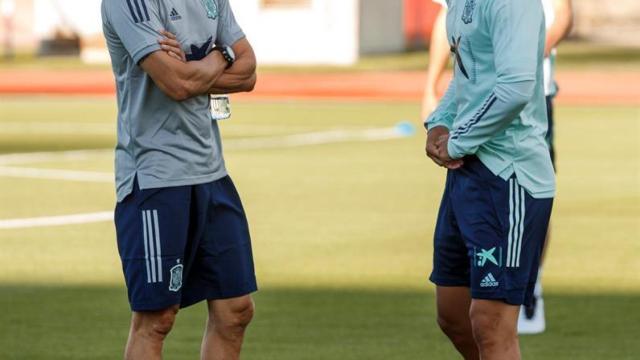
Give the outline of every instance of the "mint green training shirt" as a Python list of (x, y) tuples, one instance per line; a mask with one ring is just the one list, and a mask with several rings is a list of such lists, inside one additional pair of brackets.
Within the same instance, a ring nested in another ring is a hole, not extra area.
[(547, 119), (543, 75), (543, 58), (545, 39), (545, 21), (541, 2), (529, 0), (448, 0), (447, 31), (455, 62), (454, 77), (440, 104), (425, 122), (429, 130), (438, 126), (445, 126), (450, 130), (449, 155), (455, 159), (474, 154), (496, 175), (506, 180), (515, 173), (519, 183), (535, 198), (550, 198), (555, 196), (555, 176), (545, 135), (547, 131)]

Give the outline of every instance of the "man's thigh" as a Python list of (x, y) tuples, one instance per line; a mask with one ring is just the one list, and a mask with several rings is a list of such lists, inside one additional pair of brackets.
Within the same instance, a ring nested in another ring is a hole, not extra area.
[(454, 172), (450, 170), (447, 175), (445, 188), (439, 210), (434, 236), (434, 244), (433, 269), (430, 278), (432, 282), (440, 287), (469, 287), (470, 267), (469, 252), (461, 234), (455, 214), (453, 210), (453, 205), (451, 195), (451, 191), (456, 181), (457, 176)]
[(118, 248), (120, 254), (131, 307), (134, 312), (144, 312), (162, 310), (181, 303), (181, 286), (184, 262), (184, 252), (187, 241), (190, 221), (190, 187), (182, 187), (142, 190), (135, 184), (133, 193), (117, 205), (115, 214)]
[(469, 323), (469, 313), (471, 302), (470, 288), (466, 287), (452, 287), (436, 286), (436, 300), (439, 322), (442, 323), (452, 323), (457, 325)]
[(206, 212), (200, 216), (203, 230), (195, 249), (190, 273), (184, 287), (182, 303), (183, 307), (205, 300), (231, 299), (245, 296), (257, 290), (250, 234), (247, 218), (237, 191), (229, 176), (212, 183), (198, 186), (196, 190), (197, 201), (207, 201)]

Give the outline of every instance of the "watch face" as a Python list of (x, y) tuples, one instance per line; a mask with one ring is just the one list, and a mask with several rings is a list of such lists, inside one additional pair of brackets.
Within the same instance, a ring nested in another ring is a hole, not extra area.
[(226, 45), (226, 50), (229, 55), (233, 60), (234, 61), (236, 60), (236, 56), (232, 48), (233, 47), (227, 46)]

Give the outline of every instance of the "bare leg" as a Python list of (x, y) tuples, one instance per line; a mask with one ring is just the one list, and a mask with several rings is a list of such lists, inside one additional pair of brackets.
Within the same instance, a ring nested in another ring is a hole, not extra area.
[(245, 331), (247, 327), (252, 319), (254, 312), (254, 305), (251, 297), (249, 295), (232, 299), (208, 301), (209, 315), (201, 350), (201, 360), (235, 360), (239, 359)]
[(132, 318), (130, 331), (125, 353), (125, 360), (157, 360), (162, 358), (162, 349), (164, 340), (171, 330), (178, 310), (178, 305), (161, 311), (153, 312), (134, 312)]
[(520, 306), (509, 305), (501, 301), (487, 300), (480, 300), (474, 299), (471, 305), (470, 316), (473, 330), (473, 334), (483, 360), (518, 360), (521, 358), (517, 331), (517, 323)]
[(480, 359), (478, 349), (474, 340), (471, 323), (469, 316), (471, 301), (469, 288), (463, 287), (445, 287), (437, 286), (436, 295), (438, 314), (438, 323), (443, 332), (447, 335), (453, 344), (466, 360), (476, 360)]

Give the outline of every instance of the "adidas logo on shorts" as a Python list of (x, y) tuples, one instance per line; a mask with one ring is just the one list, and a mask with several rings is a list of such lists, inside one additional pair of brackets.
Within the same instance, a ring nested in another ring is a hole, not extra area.
[(179, 14), (175, 8), (172, 8), (170, 15), (171, 20), (174, 21), (180, 20), (183, 18)]
[(480, 287), (486, 288), (484, 287), (496, 287), (500, 284), (499, 283), (494, 277), (491, 272), (485, 276), (485, 278), (481, 281), (480, 286)]

